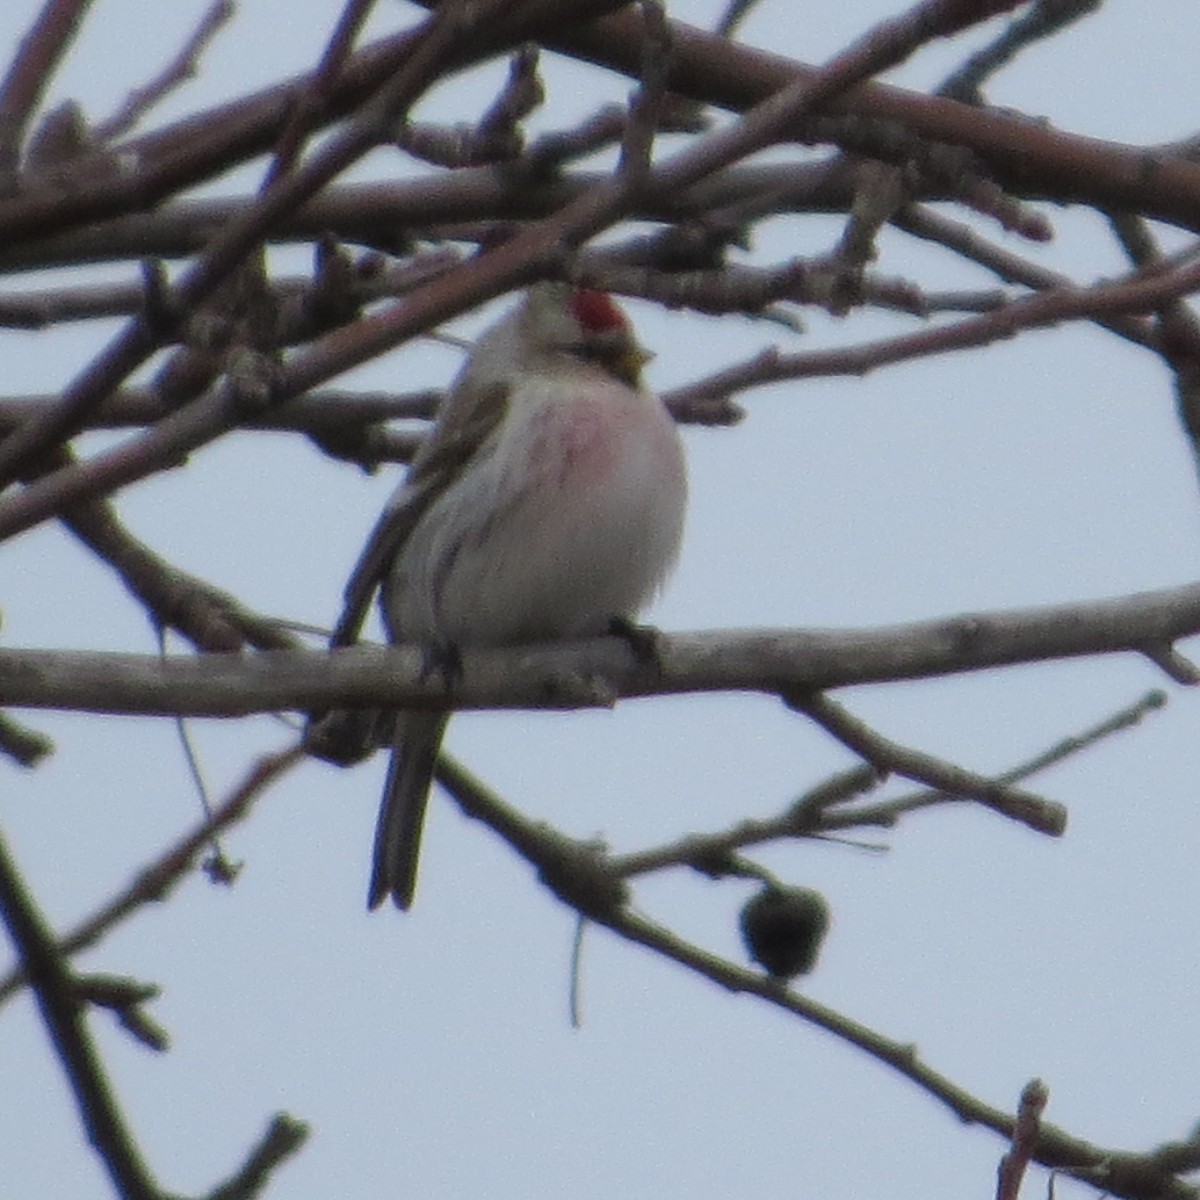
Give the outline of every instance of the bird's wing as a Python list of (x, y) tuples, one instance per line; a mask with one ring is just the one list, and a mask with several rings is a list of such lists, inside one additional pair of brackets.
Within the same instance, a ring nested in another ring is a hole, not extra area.
[(421, 516), (492, 436), (506, 415), (510, 388), (506, 383), (498, 382), (483, 388), (463, 390), (450, 394), (430, 434), (415, 454), (405, 482), (384, 510), (373, 529), (344, 589), (344, 609), (331, 637), (330, 645), (336, 647), (355, 643), (376, 589), (380, 586), (397, 554)]

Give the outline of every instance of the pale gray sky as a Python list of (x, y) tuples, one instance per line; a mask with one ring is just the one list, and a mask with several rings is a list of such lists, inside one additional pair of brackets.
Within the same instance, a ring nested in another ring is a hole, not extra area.
[[(312, 1123), (315, 1136), (267, 1193), (275, 1200), (352, 1196), (576, 1198), (781, 1195), (907, 1199), (990, 1195), (1002, 1147), (866, 1056), (758, 1002), (730, 996), (599, 931), (586, 942), (583, 1029), (566, 1021), (571, 917), (487, 831), (435, 797), (414, 912), (365, 914), (367, 857), (384, 764), (345, 772), (310, 763), (284, 782), (227, 844), (246, 869), (232, 891), (192, 878), (166, 907), (139, 915), (83, 963), (164, 985), (154, 1011), (174, 1039), (169, 1056), (151, 1056), (97, 1015), (92, 1021), (143, 1149), (166, 1188), (196, 1195), (227, 1174), (278, 1108)], [(1200, 508), (1193, 465), (1175, 428), (1168, 375), (1146, 352), (1078, 327), (849, 381), (809, 382), (750, 393), (739, 430), (686, 432), (694, 496), (683, 564), (651, 618), (665, 628), (870, 625), (983, 609), (1095, 598), (1194, 580), (1200, 567)], [(1040, 778), (1035, 787), (1070, 807), (1069, 835), (1052, 843), (976, 808), (927, 812), (895, 831), (883, 856), (805, 842), (761, 855), (781, 875), (827, 894), (835, 922), (809, 994), (903, 1042), (976, 1095), (1010, 1110), (1031, 1075), (1050, 1085), (1049, 1120), (1102, 1145), (1141, 1149), (1188, 1132), (1196, 1120), (1198, 968), (1187, 931), (1196, 908), (1200, 698), (1175, 688), (1165, 714)], [(454, 721), (449, 748), (525, 811), (624, 851), (775, 810), (850, 757), (780, 705), (757, 697), (724, 696), (627, 703), (614, 713), (477, 715)], [(336, 614), (342, 580), (395, 476), (368, 479), (284, 437), (229, 439), (119, 500), (131, 528), (170, 557), (265, 611), (326, 623)], [(32, 715), (60, 749), (34, 774), (0, 763), (0, 820), (49, 915), (63, 927), (89, 911), (196, 818), (196, 803), (169, 723)], [(1001, 75), (989, 97), (1074, 131), (1148, 144), (1192, 133), (1200, 8), (1188, 0), (1109, 0), (1102, 13)], [(983, 771), (1001, 770), (1165, 683), (1147, 663), (1129, 657), (850, 692), (844, 699), (886, 733)], [(28, 997), (0, 1012), (0, 1149), (5, 1195), (81, 1200), (108, 1192)], [(6, 644), (153, 650), (150, 630), (111, 576), (51, 525), (5, 546), (0, 565)], [(230, 96), (313, 62), (341, 5), (334, 0), (243, 1), (241, 16), (170, 113)], [(164, 59), (204, 4), (99, 2), (59, 88), (97, 116)], [(741, 322), (684, 317), (633, 304), (658, 387), (672, 386), (775, 340), (788, 349), (867, 338), (908, 321), (812, 319), (806, 339)], [(899, 3), (763, 2), (746, 40), (819, 62)], [(640, 887), (643, 907), (712, 950), (740, 959), (735, 914), (750, 887), (676, 875)], [(113, 329), (93, 326), (36, 338), (5, 336), (5, 393), (64, 382)], [(218, 796), (286, 734), (267, 719), (196, 728), (203, 763)], [(1084, 281), (1123, 268), (1096, 222), (1048, 208), (1060, 236), (1044, 260)], [(447, 347), (419, 347), (355, 373), (356, 384), (403, 388), (446, 380), (457, 359)], [(946, 286), (986, 282), (893, 234), (881, 269)], [(761, 259), (820, 249), (815, 223), (777, 222), (757, 247)], [(926, 88), (962, 56), (960, 44), (931, 48), (896, 78)], [(0, 46), (11, 47), (36, 5), (10, 0), (0, 10)], [(672, 3), (678, 18), (711, 24), (716, 3)], [(559, 90), (601, 77), (574, 67), (548, 71)], [(408, 20), (407, 8), (386, 4), (378, 27)], [(482, 94), (466, 83), (431, 112)], [(373, 171), (399, 171), (401, 160), (376, 156)], [(1088, 1194), (1060, 1183), (1060, 1200)]]

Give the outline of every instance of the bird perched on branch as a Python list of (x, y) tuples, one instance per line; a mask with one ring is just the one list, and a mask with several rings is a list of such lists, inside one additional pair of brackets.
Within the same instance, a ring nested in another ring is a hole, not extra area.
[[(480, 336), (449, 390), (430, 434), (413, 459), (407, 478), (384, 509), (346, 589), (346, 612), (333, 644), (352, 642), (377, 585), (390, 640), (425, 645), (433, 662), (452, 663), (459, 650), (598, 636), (635, 616), (666, 580), (680, 549), (687, 489), (684, 457), (675, 424), (659, 398), (641, 385), (640, 374), (647, 357), (620, 306), (605, 292), (549, 281), (530, 288), (520, 303)], [(403, 910), (413, 901), (424, 813), (448, 712), (413, 710), (398, 714), (388, 775), (376, 831), (368, 903), (373, 910), (388, 896)]]

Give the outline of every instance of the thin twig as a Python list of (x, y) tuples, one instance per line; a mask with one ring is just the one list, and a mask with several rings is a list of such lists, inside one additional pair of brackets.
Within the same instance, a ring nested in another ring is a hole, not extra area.
[(273, 1172), (302, 1148), (310, 1134), (308, 1125), (284, 1112), (273, 1117), (264, 1134), (248, 1154), (245, 1161), (231, 1179), (210, 1191), (203, 1200), (251, 1200), (262, 1193), (271, 1180)]
[(717, 24), (715, 32), (721, 37), (730, 38), (734, 36), (738, 27), (750, 13), (759, 0), (728, 0), (727, 6)]
[(897, 774), (931, 786), (944, 793), (973, 800), (1040, 833), (1058, 837), (1066, 830), (1067, 812), (1062, 805), (1004, 784), (884, 737), (851, 714), (844, 706), (819, 693), (789, 695), (790, 705), (809, 716), (834, 737), (880, 770)]
[[(301, 747), (293, 746), (280, 752), (260, 758), (226, 800), (218, 805), (211, 820), (206, 820), (166, 850), (154, 861), (141, 869), (124, 889), (59, 940), (56, 951), (65, 958), (96, 944), (113, 928), (147, 904), (164, 900), (193, 867), (214, 834), (244, 819), (274, 781), (306, 757)], [(28, 981), (25, 972), (18, 968), (0, 978), (0, 1005), (10, 999)]]
[[(942, 245), (958, 256), (979, 264), (1009, 283), (1020, 284), (1037, 291), (1074, 288), (1078, 286), (1071, 277), (1020, 256), (984, 238), (968, 224), (951, 219), (925, 205), (911, 204), (892, 217), (892, 225), (915, 237)], [(1092, 318), (1096, 324), (1135, 344), (1156, 348), (1159, 341), (1149, 321), (1144, 317), (1102, 315)]]
[[(994, 781), (1005, 786), (1018, 783), (1090, 748), (1106, 738), (1134, 727), (1152, 712), (1161, 709), (1167, 702), (1167, 694), (1154, 688), (1138, 700), (1077, 734), (1069, 735), (1024, 762), (995, 775)], [(937, 789), (922, 789), (869, 805), (858, 805), (824, 813), (817, 827), (823, 830), (845, 829), (871, 825), (892, 827), (903, 814), (959, 799)]]
[(19, 722), (6, 713), (0, 710), (0, 754), (25, 767), (34, 767), (54, 750), (54, 743), (48, 736)]
[(621, 144), (617, 173), (631, 203), (647, 180), (651, 169), (655, 135), (665, 103), (669, 73), (670, 36), (665, 7), (660, 0), (642, 0), (640, 7), (644, 28), (640, 85), (631, 98)]
[(1039, 1141), (1041, 1118), (1049, 1098), (1048, 1088), (1039, 1078), (1027, 1083), (1021, 1094), (1009, 1149), (1002, 1158), (998, 1170), (996, 1200), (1018, 1200), (1022, 1180)]
[(45, 1027), (61, 1062), (89, 1141), (100, 1157), (122, 1200), (161, 1200), (161, 1192), (151, 1176), (116, 1101), (107, 1074), (85, 1025), (85, 1011), (61, 949), (25, 884), (2, 836), (0, 836), (0, 913), (33, 991)]
[(728, 396), (751, 387), (787, 380), (828, 376), (864, 376), (882, 366), (955, 351), (971, 350), (1010, 337), (1019, 332), (1041, 328), (1074, 319), (1097, 320), (1111, 315), (1144, 312), (1200, 289), (1200, 264), (1145, 275), (1141, 273), (1118, 281), (1087, 288), (1054, 289), (1018, 299), (994, 311), (928, 329), (855, 346), (788, 355), (769, 349), (746, 361), (664, 394), (664, 399), (669, 402), (695, 401), (710, 396)]
[(1171, 642), (1155, 642), (1141, 647), (1141, 651), (1149, 661), (1155, 664), (1170, 680), (1185, 686), (1194, 686), (1200, 683), (1200, 668)]
[[(591, 902), (582, 915), (735, 994), (749, 994), (790, 1013), (857, 1048), (909, 1080), (951, 1110), (962, 1121), (979, 1124), (1012, 1141), (1018, 1119), (982, 1101), (924, 1062), (913, 1044), (896, 1041), (757, 972), (746, 970), (689, 942), (631, 908), (622, 890), (597, 886), (597, 877), (615, 883), (614, 861), (598, 855), (590, 844), (575, 842), (541, 822), (530, 822), (447, 755), (440, 757), (437, 777), (468, 816), (484, 822), (533, 865), (558, 897), (571, 906), (576, 888)], [(1098, 1148), (1048, 1123), (1040, 1123), (1030, 1151), (1030, 1159), (1132, 1200), (1197, 1200), (1198, 1190), (1175, 1177), (1169, 1158), (1160, 1164), (1153, 1155), (1134, 1155)], [(563, 885), (564, 863), (582, 867), (582, 879)]]
[(974, 54), (940, 86), (938, 94), (974, 104), (982, 102), (981, 89), (987, 79), (1016, 58), (1021, 51), (1059, 32), (1068, 25), (1099, 10), (1104, 0), (1036, 0), (1027, 12), (1012, 20), (992, 42)]
[(260, 193), (264, 193), (281, 177), (289, 172), (298, 158), (305, 141), (317, 125), (358, 35), (376, 0), (346, 0), (345, 6), (314, 73), (310, 78), (279, 137), (271, 162), (263, 178)]
[(859, 766), (825, 780), (788, 805), (785, 811), (774, 818), (742, 820), (727, 830), (710, 834), (690, 834), (664, 845), (613, 857), (612, 865), (615, 872), (626, 879), (683, 864), (708, 875), (728, 872), (734, 851), (784, 838), (818, 836), (815, 832), (822, 824), (820, 817), (830, 806), (856, 798), (878, 786), (884, 778), (873, 766)]
[(173, 91), (195, 77), (199, 70), (199, 61), (220, 31), (235, 16), (236, 8), (233, 0), (212, 0), (210, 6), (201, 16), (195, 28), (177, 54), (150, 82), (132, 90), (119, 110), (112, 117), (92, 128), (92, 136), (98, 143), (105, 143), (125, 135), (144, 119), (151, 109)]
[(544, 101), (544, 86), (538, 71), (539, 57), (536, 45), (526, 45), (511, 58), (509, 75), (501, 91), (475, 125), (461, 123), (450, 126), (405, 122), (398, 132), (397, 144), (411, 155), (433, 164), (458, 170), (468, 167), (502, 163), (509, 173), (528, 170), (524, 163), (518, 164), (524, 141), (520, 123)]
[[(144, 606), (155, 625), (175, 629), (200, 649), (218, 652), (238, 651), (249, 644), (261, 649), (294, 647), (297, 643), (279, 624), (244, 607), (234, 597), (169, 563), (127, 529), (107, 500), (92, 500), (69, 509), (60, 519), (67, 529), (113, 571)], [(52, 469), (68, 465), (76, 461), (70, 449), (58, 448), (39, 464), (39, 469)]]
[[(734, 865), (740, 875), (744, 865), (732, 857), (737, 850), (777, 840), (798, 837), (825, 839), (831, 832), (872, 826), (893, 827), (905, 813), (961, 799), (936, 789), (922, 789), (875, 803), (862, 803), (862, 796), (884, 782), (886, 777), (874, 766), (863, 765), (834, 775), (796, 798), (785, 810), (772, 818), (743, 820), (729, 829), (712, 833), (691, 834), (662, 845), (613, 857), (613, 869), (628, 878), (662, 869), (684, 866), (709, 874), (729, 873)], [(993, 776), (995, 782), (1009, 787), (1083, 752), (1109, 737), (1138, 725), (1150, 713), (1162, 708), (1167, 702), (1166, 694), (1156, 689), (1080, 733), (1069, 735), (1023, 762)]]
[[(1189, 305), (1180, 298), (1164, 305), (1157, 313), (1154, 322), (1160, 356), (1173, 375), (1177, 414), (1194, 463), (1200, 468), (1200, 319)], [(1140, 269), (1158, 269), (1166, 259), (1147, 223), (1133, 213), (1109, 213), (1109, 223), (1133, 264)], [(1162, 665), (1169, 673), (1176, 658), (1169, 656)]]
[(580, 915), (576, 920), (573, 933), (569, 966), (568, 1010), (569, 1022), (572, 1029), (582, 1029), (582, 971), (583, 949), (587, 921)]
[(158, 985), (142, 983), (122, 977), (92, 973), (76, 977), (75, 987), (80, 1000), (97, 1007), (106, 1008), (115, 1014), (120, 1025), (139, 1043), (156, 1052), (163, 1052), (169, 1047), (169, 1039), (165, 1031), (144, 1009), (144, 1005), (162, 994)]

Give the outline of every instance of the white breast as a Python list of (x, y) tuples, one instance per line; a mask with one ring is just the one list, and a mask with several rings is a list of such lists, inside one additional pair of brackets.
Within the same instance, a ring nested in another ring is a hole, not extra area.
[(626, 387), (598, 371), (584, 369), (525, 380), (509, 398), (508, 415), (478, 456), (429, 508), (401, 549), (385, 590), (385, 609), (392, 638), (465, 646), (510, 644), (602, 633), (613, 616), (635, 616), (664, 581), (678, 555), (686, 500), (685, 464), (675, 424), (656, 396)]

